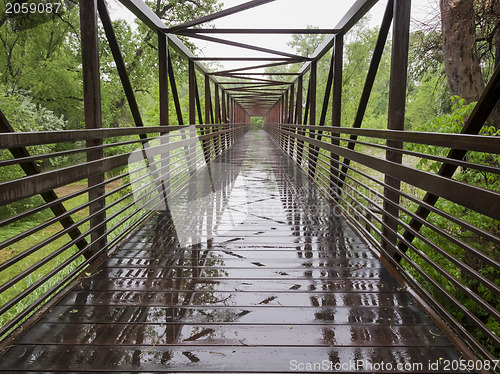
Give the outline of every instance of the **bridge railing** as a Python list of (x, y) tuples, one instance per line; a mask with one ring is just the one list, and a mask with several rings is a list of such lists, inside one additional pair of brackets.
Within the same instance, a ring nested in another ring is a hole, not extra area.
[[(0, 167), (10, 171), (14, 167), (21, 167), (27, 175), (0, 183), (0, 201), (3, 210), (17, 212), (0, 220), (3, 235), (0, 245), (0, 251), (7, 254), (0, 265), (1, 322), (0, 336), (4, 336), (77, 276), (92, 276), (92, 265), (109, 255), (117, 244), (159, 208), (152, 205), (161, 193), (167, 199), (186, 184), (194, 165), (203, 165), (214, 160), (237, 140), (246, 130), (246, 125), (218, 124), (214, 125), (197, 125), (195, 129), (184, 126), (166, 126), (46, 132), (14, 133), (0, 133), (0, 148), (9, 150), (14, 157), (0, 161)], [(59, 160), (64, 157), (69, 160), (60, 167), (42, 172), (36, 163)], [(69, 150), (44, 153), (43, 145), (54, 144), (68, 145)], [(97, 149), (104, 151), (104, 157), (94, 161), (86, 161), (86, 154)], [(196, 147), (187, 147), (185, 137), (189, 129), (194, 132)], [(136, 197), (151, 188), (162, 190), (150, 199)], [(132, 162), (130, 157), (133, 152), (144, 152), (146, 162)], [(85, 147), (85, 141), (98, 138), (104, 144), (91, 148)], [(94, 175), (105, 174), (104, 181), (93, 185), (88, 183)], [(89, 198), (90, 191), (104, 187), (104, 193), (95, 199)], [(91, 205), (99, 207), (92, 212), (88, 211)], [(168, 145), (168, 152), (162, 151), (166, 141)], [(148, 152), (156, 147), (157, 152)]]
[[(448, 323), (478, 351), (493, 360), (491, 353), (498, 350), (499, 338), (495, 327), (500, 320), (498, 300), (500, 293), (500, 238), (497, 232), (500, 226), (499, 191), (476, 186), (465, 178), (454, 179), (417, 168), (417, 164), (423, 160), (435, 163), (442, 169), (450, 165), (480, 174), (487, 179), (498, 180), (500, 172), (499, 167), (412, 151), (414, 145), (427, 145), (445, 149), (466, 150), (484, 155), (500, 153), (499, 136), (489, 136), (434, 133), (403, 133), (397, 131), (341, 128), (282, 124), (267, 128), (281, 147), (316, 184), (337, 208), (338, 212), (349, 220), (389, 264), (393, 266)], [(384, 153), (391, 148), (375, 140), (395, 139), (404, 143), (405, 147), (397, 151), (403, 155), (403, 164), (398, 164), (384, 159)], [(403, 183), (398, 190), (385, 182), (387, 177), (397, 178)], [(388, 196), (388, 192), (398, 195), (400, 202), (395, 204)], [(396, 208), (398, 213), (392, 214), (386, 210), (386, 204)], [(349, 144), (364, 148), (359, 151), (348, 148)], [(397, 223), (397, 229), (392, 228), (388, 221)], [(317, 139), (317, 131), (322, 131), (321, 140)], [(353, 135), (364, 138), (353, 141)]]
[[(396, 0), (388, 2), (354, 122), (345, 128), (341, 117), (342, 91), (343, 31), (336, 34), (315, 52), (310, 63), (304, 67), (287, 92), (265, 117), (266, 128), (276, 142), (333, 203), (339, 214), (349, 220), (395, 274), (408, 285), (408, 289), (441, 327), (465, 352), (469, 347), (480, 357), (494, 361), (500, 353), (500, 193), (498, 185), (500, 171), (498, 160), (500, 145), (498, 133), (487, 134), (485, 123), (500, 98), (500, 67), (497, 68), (483, 94), (459, 133), (433, 133), (405, 131), (405, 119), (410, 11), (408, 2)], [(363, 120), (391, 24), (393, 28), (391, 70), (387, 129), (361, 129)], [(332, 57), (321, 118), (316, 120), (317, 61), (332, 48)], [(332, 113), (332, 125), (324, 126), (327, 111)], [(304, 84), (307, 80), (307, 97), (303, 97)]]

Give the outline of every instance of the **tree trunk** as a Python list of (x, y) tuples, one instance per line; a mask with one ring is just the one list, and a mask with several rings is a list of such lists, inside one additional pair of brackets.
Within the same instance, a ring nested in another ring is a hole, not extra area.
[[(493, 9), (495, 15), (497, 15), (497, 23), (495, 27), (494, 41), (495, 41), (494, 45), (495, 51), (495, 69), (500, 67), (500, 2), (497, 2)], [(495, 122), (495, 126), (497, 129), (500, 128), (500, 100), (496, 105), (494, 113), (496, 117)]]
[(445, 70), (449, 88), (451, 95), (457, 95), (464, 99), (467, 103), (473, 102), (478, 100), (485, 87), (482, 77), (476, 50), (476, 39), (473, 0), (440, 0), (443, 38), (443, 49), (445, 65)]

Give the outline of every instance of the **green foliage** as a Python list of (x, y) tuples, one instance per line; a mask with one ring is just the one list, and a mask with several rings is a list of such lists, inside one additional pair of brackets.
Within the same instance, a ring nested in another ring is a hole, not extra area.
[(251, 123), (253, 128), (263, 129), (264, 125), (264, 118), (262, 117), (251, 117)]
[(82, 101), (81, 97), (82, 93), (81, 72), (78, 67), (81, 63), (79, 48), (79, 33), (77, 32), (79, 19), (78, 8), (74, 7), (59, 17), (52, 15), (50, 21), (40, 24), (34, 28), (17, 30), (15, 21), (8, 19), (0, 28), (0, 82), (12, 93), (22, 92), (21, 90), (29, 91), (34, 103), (54, 112), (59, 116), (63, 115), (69, 122), (70, 127), (77, 128), (81, 122)]
[[(352, 126), (356, 115), (364, 85), (372, 57), (374, 48), (378, 35), (379, 29), (369, 29), (365, 23), (361, 23), (353, 29), (348, 36), (350, 41), (346, 44), (344, 53), (346, 62), (344, 65), (343, 82), (342, 123), (346, 126)], [(389, 88), (390, 58), (390, 46), (388, 43), (383, 54), (362, 125), (362, 127), (373, 128), (386, 128)]]
[[(409, 252), (410, 257), (429, 275), (440, 284), (471, 312), (478, 318), (496, 335), (500, 335), (500, 325), (490, 314), (471, 299), (469, 294), (461, 291), (441, 274), (423, 258), (427, 256), (440, 266), (467, 288), (495, 308), (500, 309), (500, 302), (493, 295), (489, 289), (475, 279), (459, 269), (448, 259), (420, 240), (413, 242), (422, 253)], [(487, 265), (480, 259), (427, 227), (423, 227), (421, 231), (424, 236), (456, 259), (466, 264), (494, 283), (500, 284), (500, 272), (492, 267)], [(469, 231), (437, 214), (431, 214), (428, 218), (429, 222), (471, 247), (498, 261), (500, 257), (500, 252), (498, 247), (474, 232)], [(426, 124), (415, 126), (413, 130), (420, 131), (451, 133), (460, 133), (466, 120), (474, 108), (475, 103), (465, 105), (465, 101), (455, 96), (452, 100), (452, 112), (435, 118)], [(465, 221), (482, 230), (498, 237), (500, 233), (500, 222), (457, 204), (440, 198), (435, 206), (443, 211)], [(446, 306), (457, 320), (469, 329), (476, 332), (476, 338), (495, 355), (495, 349), (493, 343), (471, 325), (464, 313), (452, 306), (446, 298), (442, 295), (429, 283), (413, 270), (412, 266), (406, 263), (406, 270), (422, 283), (442, 305)], [(500, 192), (500, 178), (498, 174), (488, 173), (471, 168), (461, 168), (454, 174), (454, 179), (465, 183), (494, 191)], [(500, 167), (500, 156), (481, 152), (468, 152), (467, 161), (475, 164)], [(448, 148), (418, 144), (407, 147), (423, 153), (445, 157), (450, 152)], [(441, 168), (441, 163), (423, 159), (416, 165), (419, 169), (435, 173)], [(500, 132), (493, 127), (485, 126), (482, 131), (482, 135), (500, 136)], [(411, 210), (415, 211), (416, 206), (412, 206)]]
[[(294, 34), (291, 41), (286, 44), (295, 49), (299, 55), (306, 57), (311, 56), (318, 46), (324, 39), (325, 35), (317, 34)], [(312, 25), (307, 25), (307, 29), (317, 29), (319, 28)]]
[[(32, 98), (27, 91), (19, 90), (13, 94), (12, 90), (6, 90), (4, 85), (0, 85), (0, 108), (16, 132), (45, 131), (53, 131), (66, 129), (67, 123), (62, 116), (57, 116), (50, 110), (34, 103)], [(42, 201), (40, 196), (34, 196), (34, 197), (5, 206), (1, 209), (0, 218), (4, 218), (37, 205)], [(0, 167), (0, 182), (12, 180), (20, 178), (26, 175), (19, 165)], [(56, 150), (57, 145), (40, 145), (28, 147), (28, 152), (33, 155), (50, 153)], [(50, 159), (48, 162), (38, 162), (38, 165), (42, 170), (53, 167), (55, 162), (61, 162), (61, 160)], [(8, 150), (4, 149), (0, 151), (0, 158), (3, 160), (13, 158)]]
[[(0, 84), (0, 107), (11, 125), (16, 132), (47, 131), (53, 131), (64, 130), (67, 126), (67, 122), (62, 115), (58, 116), (52, 111), (40, 105), (35, 103), (29, 91), (18, 89), (17, 91), (7, 90), (4, 86)], [(38, 146), (29, 147), (28, 151), (32, 154), (42, 154), (51, 152), (56, 149), (56, 145), (36, 145)], [(0, 176), (0, 180), (7, 180), (5, 179)]]

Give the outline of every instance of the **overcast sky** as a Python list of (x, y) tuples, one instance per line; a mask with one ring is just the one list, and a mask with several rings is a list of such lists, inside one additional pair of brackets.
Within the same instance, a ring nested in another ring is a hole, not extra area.
[[(276, 1), (236, 14), (219, 19), (213, 22), (217, 28), (305, 28), (308, 24), (321, 28), (334, 28), (343, 16), (356, 0), (276, 0)], [(291, 53), (295, 52), (285, 43), (291, 40), (291, 35), (226, 35), (220, 34), (214, 36), (269, 48)], [(193, 39), (201, 50), (200, 55), (209, 56), (249, 56), (267, 57), (271, 55)], [(420, 21), (425, 21), (439, 14), (438, 0), (412, 0), (412, 10), (413, 26)], [(380, 0), (370, 12), (371, 18), (370, 25), (374, 27), (380, 24), (388, 0)], [(132, 23), (134, 17), (127, 9), (120, 5), (111, 4), (112, 17), (125, 19)], [(247, 2), (247, 0), (224, 0), (224, 9)], [(225, 68), (241, 67), (241, 63), (224, 63)]]

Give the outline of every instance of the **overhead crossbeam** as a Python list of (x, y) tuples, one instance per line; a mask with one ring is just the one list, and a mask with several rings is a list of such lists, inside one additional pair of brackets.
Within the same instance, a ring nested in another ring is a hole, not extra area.
[(167, 32), (171, 33), (175, 33), (185, 29), (215, 20), (221, 18), (244, 11), (262, 5), (275, 1), (276, 0), (253, 0), (215, 13), (184, 23), (178, 25), (167, 29)]
[(266, 48), (260, 47), (253, 45), (223, 39), (207, 36), (196, 34), (192, 34), (180, 32), (179, 34), (182, 35), (207, 41), (231, 46), (250, 50), (282, 56), (296, 59), (304, 61), (308, 59), (301, 56), (296, 55), (284, 52)]
[(302, 62), (305, 60), (311, 60), (308, 58), (302, 57), (298, 58), (276, 57), (224, 57), (214, 56), (212, 57), (193, 57), (192, 60), (195, 61), (237, 61), (235, 62), (242, 61), (254, 62), (263, 61), (270, 61), (268, 62), (277, 61), (284, 61), (297, 63), (298, 62)]
[(336, 29), (271, 29), (267, 28), (257, 29), (244, 29), (228, 28), (210, 29), (204, 28), (206, 29), (196, 29), (182, 30), (183, 34), (247, 34), (314, 34), (337, 34), (342, 30)]
[[(253, 70), (271, 67), (287, 65), (294, 63), (295, 63), (295, 61), (291, 61), (291, 62), (286, 61), (284, 62), (280, 62), (265, 64), (258, 65), (247, 67), (233, 69), (222, 71), (210, 73), (210, 75), (218, 75), (232, 73), (239, 72), (243, 72), (249, 70)], [(246, 74), (248, 73), (243, 73)]]

